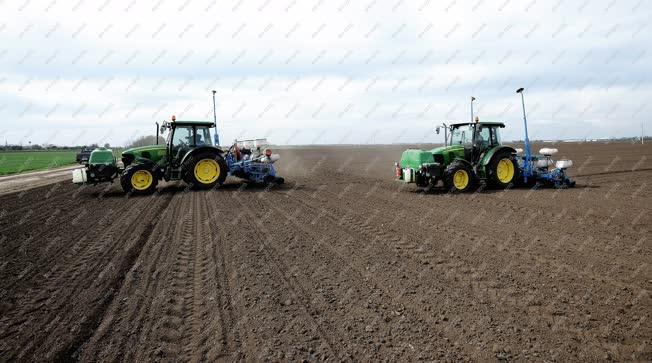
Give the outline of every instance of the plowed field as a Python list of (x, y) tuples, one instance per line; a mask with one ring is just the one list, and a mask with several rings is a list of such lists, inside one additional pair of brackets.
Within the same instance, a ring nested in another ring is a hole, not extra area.
[(472, 194), (421, 193), (417, 189), (393, 181), (393, 164), (404, 147), (321, 147), (281, 150), (280, 173), (288, 183), (270, 190), (245, 186), (235, 179), (213, 191), (188, 191), (180, 184), (159, 185), (159, 192), (149, 197), (126, 197), (117, 185), (79, 187), (64, 181), (0, 197), (0, 361), (15, 360), (147, 361), (284, 360), (529, 360), (652, 360), (652, 244), (650, 239), (652, 195), (652, 145), (615, 144), (559, 144), (561, 155), (575, 159), (571, 173), (578, 187), (568, 190), (538, 189), (489, 190)]

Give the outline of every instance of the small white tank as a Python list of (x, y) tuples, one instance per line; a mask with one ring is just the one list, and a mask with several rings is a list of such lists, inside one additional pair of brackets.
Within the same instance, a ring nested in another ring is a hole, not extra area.
[(79, 168), (77, 169), (72, 170), (72, 182), (76, 184), (82, 184), (86, 182), (87, 180), (86, 168)]
[(558, 151), (558, 149), (554, 148), (543, 148), (539, 150), (539, 153), (544, 155), (549, 156), (556, 154)]
[(572, 160), (558, 160), (555, 165), (557, 168), (561, 169), (565, 169), (571, 167), (573, 164)]

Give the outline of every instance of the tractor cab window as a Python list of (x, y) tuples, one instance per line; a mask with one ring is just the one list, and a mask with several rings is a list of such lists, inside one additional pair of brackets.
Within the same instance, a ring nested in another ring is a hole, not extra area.
[(190, 147), (194, 144), (193, 137), (193, 128), (190, 126), (177, 126), (174, 130), (172, 144), (173, 149), (186, 148)]
[(491, 144), (492, 146), (496, 146), (500, 144), (501, 142), (499, 131), (498, 127), (493, 127), (491, 130)]
[(490, 128), (488, 127), (483, 127), (482, 125), (478, 125), (476, 132), (475, 139), (475, 144), (481, 148), (486, 148), (490, 145), (491, 137), (490, 132)]
[(210, 129), (206, 127), (198, 127), (196, 130), (195, 141), (195, 145), (197, 146), (201, 146), (208, 145), (212, 146), (212, 142), (210, 133)]
[(463, 126), (454, 127), (451, 132), (451, 145), (469, 145), (472, 143), (473, 133), (473, 129), (472, 125), (461, 125)]

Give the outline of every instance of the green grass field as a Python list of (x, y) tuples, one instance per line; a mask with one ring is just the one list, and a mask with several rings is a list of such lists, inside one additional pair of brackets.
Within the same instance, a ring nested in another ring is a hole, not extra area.
[(2, 151), (0, 154), (0, 175), (14, 174), (29, 171), (42, 170), (54, 168), (67, 165), (75, 164), (75, 159), (77, 151)]

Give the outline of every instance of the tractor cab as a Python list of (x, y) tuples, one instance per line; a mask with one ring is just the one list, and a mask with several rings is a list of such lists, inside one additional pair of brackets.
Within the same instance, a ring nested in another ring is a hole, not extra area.
[(501, 145), (501, 141), (499, 129), (506, 126), (501, 122), (477, 122), (473, 123), (457, 123), (450, 126), (450, 146), (464, 146), (464, 158), (469, 161), (476, 162), (480, 159), (483, 154), (497, 146)]
[(215, 126), (212, 122), (206, 121), (178, 121), (174, 120), (171, 122), (164, 122), (161, 128), (162, 133), (169, 129), (166, 139), (167, 160), (172, 167), (179, 167), (186, 154), (190, 151), (198, 148), (209, 147), (214, 147), (211, 136), (210, 129)]

